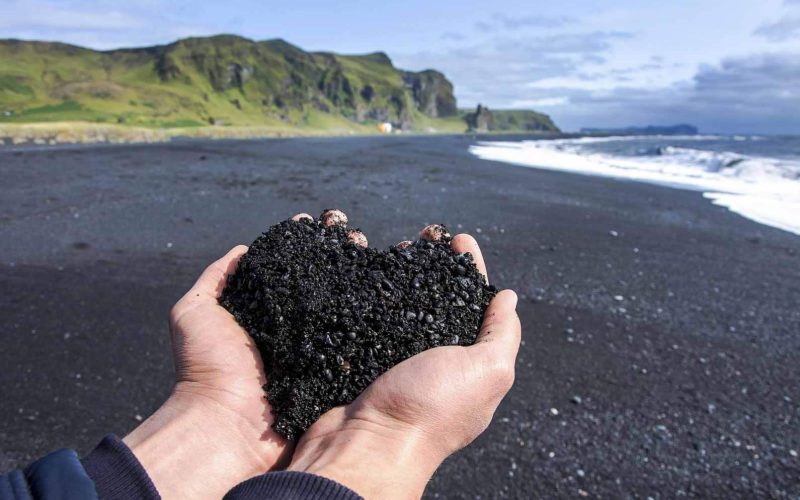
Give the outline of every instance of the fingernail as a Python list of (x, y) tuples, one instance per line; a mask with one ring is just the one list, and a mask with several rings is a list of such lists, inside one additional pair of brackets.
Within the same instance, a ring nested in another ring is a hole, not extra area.
[(513, 300), (512, 298), (513, 304), (513, 309), (516, 309), (516, 307), (518, 303), (518, 297), (515, 291), (511, 290), (507, 290), (513, 294)]
[(438, 241), (444, 239), (450, 238), (450, 234), (445, 226), (440, 224), (430, 224), (423, 229), (420, 233), (420, 238), (424, 240), (431, 241)]
[(368, 247), (368, 241), (365, 235), (361, 231), (357, 230), (348, 230), (348, 238), (354, 243), (359, 246), (364, 247)]
[(348, 219), (345, 213), (340, 210), (336, 209), (326, 209), (321, 213), (320, 219), (325, 226), (339, 225), (343, 227), (347, 227)]

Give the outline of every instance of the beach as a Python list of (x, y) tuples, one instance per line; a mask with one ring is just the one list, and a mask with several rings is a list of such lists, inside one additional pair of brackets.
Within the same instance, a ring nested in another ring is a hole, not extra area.
[(4, 344), (0, 354), (0, 469), (21, 465), (51, 450), (70, 446), (85, 454), (108, 432), (123, 436), (160, 405), (173, 382), (166, 314), (206, 265), (237, 244), (250, 242), (270, 225), (301, 211), (316, 214), (329, 207), (342, 208), (377, 248), (413, 237), (427, 223), (444, 222), (453, 233), (468, 232), (479, 240), (493, 285), (517, 290), (523, 332), (514, 385), (484, 436), (442, 465), (425, 493), (430, 498), (632, 497), (793, 498), (800, 493), (800, 236), (746, 219), (703, 198), (702, 193), (630, 181), (529, 168), (482, 159), (469, 152), (479, 141), (499, 138), (464, 136), (270, 139), (247, 141), (176, 140), (157, 144), (32, 147), (0, 146), (0, 305)]

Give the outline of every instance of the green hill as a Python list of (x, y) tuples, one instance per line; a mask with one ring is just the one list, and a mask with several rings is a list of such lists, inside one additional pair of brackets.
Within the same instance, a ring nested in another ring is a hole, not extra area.
[[(7, 128), (24, 124), (74, 122), (101, 124), (108, 130), (116, 127), (174, 129), (179, 135), (195, 129), (201, 134), (211, 126), (218, 131), (258, 129), (270, 133), (327, 133), (331, 134), (375, 132), (377, 123), (388, 122), (403, 130), (433, 132), (466, 132), (468, 115), (458, 109), (451, 82), (436, 70), (414, 72), (397, 69), (385, 53), (346, 56), (327, 52), (307, 52), (283, 40), (254, 41), (230, 34), (210, 37), (183, 39), (170, 44), (151, 47), (98, 51), (61, 43), (12, 40), (0, 40), (0, 124)], [(490, 131), (558, 131), (546, 115), (525, 111), (493, 111), (495, 118)], [(26, 130), (23, 134), (46, 132)]]
[(355, 56), (344, 56), (331, 53), (309, 53), (282, 40), (257, 42), (236, 36), (222, 35), (213, 37), (184, 39), (168, 45), (141, 48), (99, 51), (58, 43), (0, 40), (0, 121), (21, 123), (75, 120), (148, 126), (177, 127), (209, 125), (268, 125), (298, 127), (359, 129), (386, 120), (405, 130), (430, 125), (432, 120), (451, 126), (459, 121), (452, 84), (437, 71), (410, 72), (397, 69), (384, 53)]

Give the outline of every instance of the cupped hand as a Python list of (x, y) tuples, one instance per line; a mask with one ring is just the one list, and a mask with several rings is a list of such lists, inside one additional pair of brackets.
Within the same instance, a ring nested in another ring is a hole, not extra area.
[[(475, 344), (471, 346), (445, 346), (427, 350), (400, 363), (379, 377), (351, 404), (333, 409), (323, 415), (298, 441), (289, 469), (314, 473), (340, 482), (367, 498), (419, 498), (432, 474), (446, 457), (468, 444), (487, 428), (498, 405), (513, 383), (515, 361), (520, 342), (521, 326), (515, 310), (518, 297), (511, 290), (501, 292), (491, 301)], [(486, 269), (477, 242), (469, 235), (457, 235), (451, 243), (455, 252), (470, 252), (478, 269), (486, 276)], [(429, 226), (421, 232), (421, 238), (436, 239), (443, 236), (441, 226)]]
[(235, 271), (239, 259), (247, 250), (247, 246), (237, 246), (207, 268), (194, 285), (175, 305), (170, 314), (170, 327), (177, 380), (171, 395), (158, 411), (124, 439), (146, 469), (163, 498), (220, 498), (235, 485), (251, 477), (286, 465), (292, 445), (272, 430), (272, 415), (263, 388), (266, 381), (259, 352), (249, 335), (217, 301), (226, 283), (227, 276)]

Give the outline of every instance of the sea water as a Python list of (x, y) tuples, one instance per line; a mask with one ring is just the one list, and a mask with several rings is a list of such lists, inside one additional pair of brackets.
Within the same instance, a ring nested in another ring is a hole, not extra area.
[(480, 142), (469, 150), (480, 158), (536, 168), (654, 183), (671, 187), (700, 191), (710, 201), (757, 222), (800, 235), (800, 137), (695, 135), (691, 136), (614, 136), (525, 141)]

